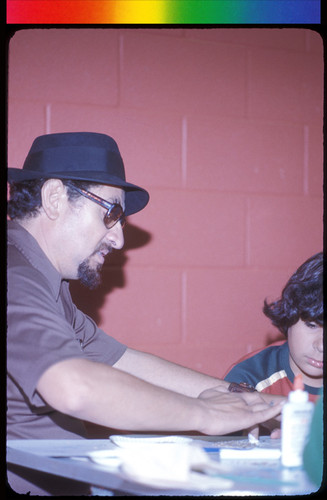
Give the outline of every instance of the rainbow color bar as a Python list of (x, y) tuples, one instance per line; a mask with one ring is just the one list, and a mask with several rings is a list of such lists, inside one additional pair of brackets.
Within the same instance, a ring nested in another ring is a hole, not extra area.
[(195, 24), (317, 24), (321, 22), (320, 0), (7, 0), (7, 24)]

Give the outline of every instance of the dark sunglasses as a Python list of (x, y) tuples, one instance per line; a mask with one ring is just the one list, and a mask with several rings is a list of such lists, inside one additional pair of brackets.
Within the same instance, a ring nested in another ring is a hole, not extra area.
[(126, 223), (125, 215), (123, 209), (120, 204), (116, 203), (111, 203), (96, 195), (88, 191), (78, 187), (71, 185), (69, 186), (78, 192), (83, 196), (87, 198), (101, 206), (107, 209), (106, 213), (103, 220), (105, 225), (107, 229), (111, 229), (116, 223), (120, 222), (123, 229)]

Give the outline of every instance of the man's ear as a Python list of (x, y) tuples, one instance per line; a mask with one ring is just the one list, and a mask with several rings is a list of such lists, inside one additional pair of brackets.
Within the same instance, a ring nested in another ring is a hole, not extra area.
[(47, 215), (49, 219), (54, 220), (58, 218), (63, 201), (67, 199), (66, 191), (65, 187), (60, 179), (49, 179), (43, 184), (41, 192), (42, 206), (43, 210)]

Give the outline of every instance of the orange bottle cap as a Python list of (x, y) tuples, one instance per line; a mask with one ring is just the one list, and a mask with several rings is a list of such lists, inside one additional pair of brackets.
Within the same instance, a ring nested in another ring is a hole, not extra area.
[(304, 390), (304, 386), (302, 376), (302, 374), (298, 374), (294, 379), (294, 390)]

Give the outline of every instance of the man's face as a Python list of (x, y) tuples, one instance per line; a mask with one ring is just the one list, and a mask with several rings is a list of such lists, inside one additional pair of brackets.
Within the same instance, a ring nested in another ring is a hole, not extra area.
[[(116, 223), (111, 229), (107, 229), (103, 219), (107, 210), (94, 202), (81, 196), (78, 200), (72, 202), (68, 202), (67, 215), (62, 229), (61, 240), (63, 243), (61, 266), (61, 272), (62, 276), (68, 279), (80, 279), (88, 288), (93, 288), (100, 283), (100, 272), (104, 262), (105, 256), (114, 249), (122, 249), (124, 242), (123, 231), (120, 222)], [(122, 189), (110, 186), (97, 186), (90, 189), (91, 192), (112, 203), (118, 203), (124, 208), (125, 193)]]
[(314, 322), (305, 322), (300, 320), (288, 329), (288, 341), (290, 353), (290, 365), (295, 375), (301, 373), (303, 377), (303, 382), (314, 387), (319, 387), (322, 385), (323, 371), (323, 328)]

